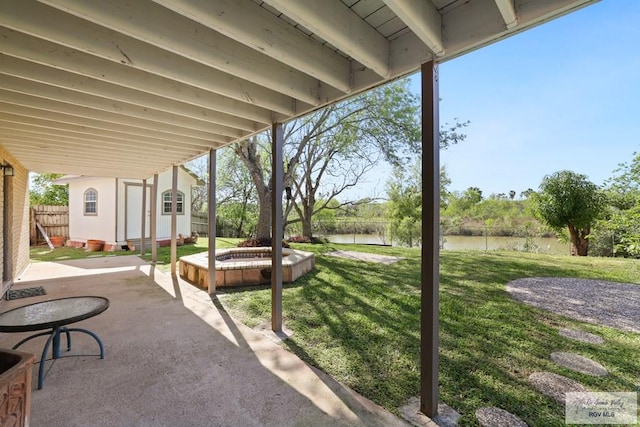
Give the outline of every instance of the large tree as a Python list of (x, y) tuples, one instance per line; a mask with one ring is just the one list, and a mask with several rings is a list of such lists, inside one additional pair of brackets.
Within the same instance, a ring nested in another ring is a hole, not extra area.
[[(410, 247), (422, 244), (422, 158), (420, 154), (409, 167), (401, 166), (394, 167), (393, 173), (387, 183), (387, 195), (389, 199), (389, 231), (393, 240)], [(440, 169), (439, 177), (440, 191), (440, 204), (441, 212), (451, 204), (459, 203), (456, 195), (449, 192), (448, 187), (451, 182), (444, 164)], [(481, 199), (481, 191), (476, 188), (467, 190), (478, 196), (478, 203)], [(446, 138), (440, 148), (445, 148), (450, 144), (455, 143)], [(456, 143), (466, 137), (462, 134), (458, 134)]]
[(208, 154), (198, 157), (186, 163), (185, 166), (205, 183), (205, 185), (197, 185), (192, 187), (191, 194), (191, 212), (205, 212), (208, 198), (208, 184), (209, 180), (208, 167)]
[[(253, 183), (248, 171), (232, 147), (218, 150), (216, 161), (216, 210), (218, 219), (219, 235), (239, 237), (249, 235), (255, 227), (254, 212), (257, 202)], [(206, 183), (202, 186), (195, 186), (192, 190), (192, 212), (204, 212), (207, 208), (209, 174), (208, 173), (208, 153), (187, 163), (187, 167)]]
[(610, 197), (610, 201), (613, 206), (621, 210), (626, 210), (633, 207), (640, 202), (640, 153), (634, 153), (632, 161), (619, 164), (617, 169), (614, 172), (614, 176), (607, 181), (607, 191)]
[(37, 205), (53, 205), (68, 206), (68, 185), (54, 185), (52, 181), (63, 176), (63, 174), (45, 173), (35, 174), (31, 177), (29, 194), (30, 198), (30, 203), (32, 206)]
[[(286, 160), (284, 184), (291, 188), (292, 198), (287, 203), (287, 212), (296, 211), (297, 217), (291, 218), (289, 222), (302, 222), (303, 237), (312, 238), (311, 222), (313, 215), (324, 209), (337, 208), (345, 204), (352, 204), (354, 200), (344, 200), (337, 205), (333, 201), (347, 189), (356, 185), (366, 173), (382, 159), (399, 165), (419, 149), (420, 131), (418, 118), (419, 104), (416, 96), (409, 91), (407, 80), (400, 80), (289, 122), (284, 128), (284, 153)], [(270, 148), (266, 138), (254, 137), (237, 144), (235, 150), (249, 170), (257, 190), (259, 201), (259, 218), (256, 233), (258, 238), (269, 237), (271, 216), (270, 204), (271, 194), (270, 169), (266, 159)]]
[(602, 191), (593, 183), (589, 181), (586, 175), (564, 170), (545, 176), (540, 186), (540, 191), (534, 195), (535, 200), (534, 211), (538, 217), (554, 230), (560, 232), (566, 228), (568, 229), (573, 255), (584, 256), (588, 255), (589, 241), (589, 235), (594, 224), (603, 214), (606, 206), (606, 199)]
[(260, 239), (270, 238), (271, 214), (271, 209), (270, 202), (272, 193), (271, 188), (270, 169), (268, 165), (269, 154), (268, 147), (268, 138), (255, 136), (233, 145), (235, 154), (241, 159), (249, 172), (258, 198), (258, 220), (256, 226), (256, 237)]
[(613, 253), (617, 256), (640, 258), (640, 153), (634, 153), (632, 161), (620, 164), (614, 172), (614, 176), (606, 182), (607, 186), (606, 190), (610, 204), (609, 215), (603, 220), (598, 222), (597, 230), (600, 237), (606, 236), (606, 240), (613, 239), (609, 247), (613, 246)]
[[(409, 168), (395, 166), (391, 179), (387, 182), (387, 193), (389, 200), (389, 231), (392, 239), (401, 244), (411, 247), (421, 244), (422, 238), (421, 220), (422, 216), (422, 186), (421, 159), (419, 156)], [(446, 170), (441, 168), (440, 173), (442, 182), (443, 173), (446, 178)], [(443, 192), (441, 187), (440, 198), (443, 203)]]

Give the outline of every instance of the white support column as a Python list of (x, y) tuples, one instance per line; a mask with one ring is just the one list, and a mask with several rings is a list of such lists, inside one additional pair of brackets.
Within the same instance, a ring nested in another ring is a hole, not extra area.
[(171, 222), (171, 273), (174, 277), (176, 275), (177, 255), (177, 193), (178, 171), (178, 166), (174, 164), (172, 171), (172, 199)]
[(439, 220), (439, 87), (438, 66), (432, 61), (421, 65), (422, 93), (422, 230), (423, 242), (422, 249), (421, 290), (421, 392), (420, 410), (432, 419), (438, 413), (438, 403), (439, 309)]
[(151, 246), (152, 262), (157, 262), (157, 204), (158, 178), (158, 174), (154, 174), (153, 179), (153, 185), (151, 188), (150, 202), (151, 206), (150, 213), (150, 228)]
[(147, 200), (146, 196), (147, 180), (143, 178), (142, 185), (142, 198), (141, 221), (141, 235), (140, 254), (141, 256), (145, 255), (146, 237), (146, 218)]
[(208, 264), (209, 280), (208, 293), (211, 295), (215, 294), (216, 290), (216, 261), (215, 257), (216, 235), (216, 161), (217, 151), (212, 149), (209, 152), (209, 169), (208, 198), (208, 251)]
[(272, 247), (271, 284), (272, 293), (271, 297), (272, 307), (272, 330), (275, 332), (282, 332), (282, 282), (283, 278), (282, 255), (283, 222), (282, 207), (283, 177), (283, 133), (282, 124), (275, 122), (272, 126), (272, 170), (271, 193), (272, 201), (271, 205), (272, 209), (272, 231), (271, 235)]

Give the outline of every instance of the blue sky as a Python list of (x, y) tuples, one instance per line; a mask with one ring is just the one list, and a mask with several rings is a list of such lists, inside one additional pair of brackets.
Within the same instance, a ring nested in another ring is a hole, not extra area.
[[(544, 176), (563, 169), (585, 174), (598, 186), (610, 176), (619, 163), (629, 161), (635, 151), (640, 150), (640, 0), (604, 0), (596, 4), (440, 65), (440, 114), (442, 124), (456, 117), (472, 122), (466, 131), (468, 140), (441, 153), (441, 164), (445, 164), (452, 182), (450, 190), (463, 190), (471, 186), (479, 187), (485, 195), (508, 192), (513, 189), (518, 193), (529, 188), (537, 189)], [(414, 76), (414, 87), (419, 91), (419, 78)], [(378, 194), (384, 188), (384, 183), (376, 185)]]

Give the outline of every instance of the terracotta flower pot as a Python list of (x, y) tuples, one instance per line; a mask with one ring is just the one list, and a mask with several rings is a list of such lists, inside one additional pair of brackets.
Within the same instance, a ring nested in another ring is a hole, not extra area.
[(102, 251), (105, 242), (101, 240), (89, 239), (86, 244), (86, 249), (88, 252), (101, 251)]
[(56, 248), (64, 246), (65, 242), (65, 238), (61, 236), (53, 236), (49, 238), (53, 246)]

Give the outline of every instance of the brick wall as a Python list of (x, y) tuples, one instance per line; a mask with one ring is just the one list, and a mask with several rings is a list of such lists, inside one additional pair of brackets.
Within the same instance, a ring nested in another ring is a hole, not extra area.
[[(4, 147), (0, 146), (0, 161), (4, 164), (10, 164), (14, 169), (14, 177), (4, 177), (4, 173), (0, 174), (0, 180), (2, 180), (2, 208), (0, 212), (2, 230), (2, 243), (0, 250), (2, 257), (2, 269), (3, 277), (9, 283), (16, 279), (27, 268), (29, 261), (29, 208), (28, 185), (28, 172)], [(2, 289), (3, 294), (6, 289)]]

